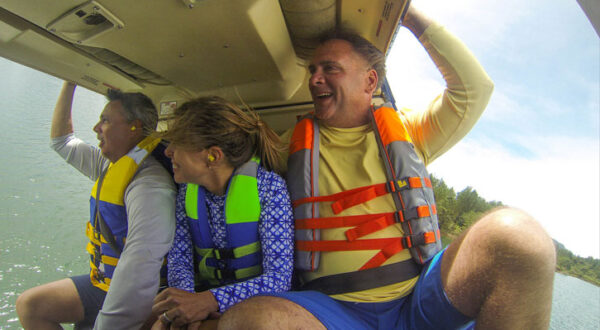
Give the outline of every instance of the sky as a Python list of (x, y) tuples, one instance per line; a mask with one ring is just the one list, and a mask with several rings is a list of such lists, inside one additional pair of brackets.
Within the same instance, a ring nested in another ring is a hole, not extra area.
[[(600, 250), (600, 177), (600, 131), (600, 38), (575, 0), (516, 0), (494, 1), (470, 0), (412, 0), (414, 4), (460, 38), (477, 57), (496, 85), (486, 110), (472, 131), (452, 149), (429, 165), (429, 171), (459, 192), (468, 186), (473, 187), (481, 197), (489, 201), (495, 200), (526, 211), (538, 220), (552, 237), (578, 256), (599, 258)], [(404, 27), (398, 34), (392, 48), (388, 54), (387, 75), (398, 106), (419, 109), (425, 108), (433, 98), (443, 90), (445, 83), (417, 39)]]

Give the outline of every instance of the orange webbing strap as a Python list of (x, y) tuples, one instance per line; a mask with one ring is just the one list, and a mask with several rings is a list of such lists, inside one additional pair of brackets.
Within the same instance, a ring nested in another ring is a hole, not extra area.
[(360, 270), (368, 269), (380, 266), (393, 256), (404, 249), (413, 247), (415, 245), (422, 245), (436, 242), (436, 232), (439, 237), (439, 230), (434, 231), (421, 234), (392, 238), (366, 239), (350, 241), (337, 240), (321, 241), (296, 241), (296, 248), (301, 251), (310, 251), (314, 252), (321, 251), (344, 251), (367, 250), (379, 250), (379, 252), (363, 265)]
[[(320, 196), (308, 197), (292, 201), (293, 207), (296, 207), (301, 204), (315, 202), (334, 202), (331, 206), (334, 214), (339, 214), (344, 210), (356, 205), (364, 203), (380, 196), (406, 188), (406, 180), (400, 180), (396, 182), (392, 181), (368, 186), (360, 187), (326, 196)], [(408, 180), (408, 186), (413, 189), (415, 188), (432, 187), (431, 181), (427, 178), (415, 177), (410, 177)]]
[(424, 177), (425, 186), (429, 188), (433, 188), (432, 185), (432, 183), (429, 177)]
[(394, 255), (406, 248), (410, 248), (415, 245), (423, 245), (433, 243), (436, 241), (436, 232), (439, 237), (439, 229), (434, 232), (427, 232), (421, 235), (412, 235), (403, 237), (398, 241), (394, 241), (389, 244), (382, 249), (374, 256), (362, 266), (359, 270), (363, 270), (377, 267), (381, 265)]
[(391, 213), (386, 213), (359, 215), (339, 217), (331, 217), (304, 219), (297, 219), (295, 222), (295, 229), (325, 229), (347, 227), (356, 227), (346, 231), (345, 234), (349, 241), (353, 241), (359, 238), (380, 230), (385, 228), (398, 222), (403, 222), (404, 218), (402, 212), (389, 212)]
[(368, 239), (358, 240), (351, 242), (340, 240), (316, 241), (296, 241), (296, 249), (303, 251), (344, 251), (367, 250), (380, 250), (397, 241), (401, 241), (402, 237), (398, 237), (394, 238), (390, 238)]
[(383, 184), (378, 184), (367, 186), (360, 187), (330, 195), (309, 197), (299, 199), (292, 201), (293, 207), (296, 207), (301, 204), (313, 202), (318, 202), (329, 201), (334, 202), (342, 199), (348, 196), (350, 196), (367, 191), (366, 193), (369, 194), (371, 193), (367, 192), (373, 188), (377, 190), (385, 189), (386, 183), (381, 183)]
[(345, 234), (348, 241), (354, 241), (359, 238), (378, 231), (388, 227), (396, 223), (394, 216), (394, 212), (388, 216), (380, 217), (365, 223), (354, 228), (346, 231)]
[(421, 205), (423, 206), (419, 206), (415, 209), (417, 210), (417, 214), (419, 218), (428, 217), (432, 214), (430, 214), (429, 207), (426, 205)]
[[(383, 183), (383, 184), (374, 185), (365, 190), (359, 191), (341, 198), (332, 204), (331, 207), (334, 213), (334, 214), (338, 214), (344, 210), (356, 205), (362, 204), (375, 198), (386, 194), (390, 192), (387, 184)], [(391, 187), (395, 187), (392, 183)]]
[[(331, 217), (315, 218), (295, 219), (295, 228), (303, 230), (310, 229), (327, 229), (349, 227), (355, 227), (346, 231), (345, 234), (348, 241), (353, 241), (357, 239), (388, 227), (396, 223), (400, 223), (405, 221), (403, 213), (399, 211), (394, 212), (362, 215)], [(435, 205), (431, 205), (431, 213), (428, 205), (423, 205), (410, 210), (407, 215), (409, 219), (429, 217), (432, 214), (438, 214)]]
[(434, 232), (427, 232), (423, 234), (424, 239), (426, 244), (434, 243), (436, 240), (436, 234), (439, 238), (441, 236), (440, 234), (440, 230), (438, 229)]
[(406, 248), (410, 248), (412, 246), (410, 242), (410, 237), (405, 237), (407, 238), (404, 244), (408, 244), (410, 246), (404, 246), (402, 241), (393, 242), (382, 249), (374, 256), (362, 266), (359, 270), (363, 270), (377, 267), (381, 265), (390, 258), (397, 253), (401, 251)]
[(356, 240), (351, 242), (338, 240), (334, 241), (296, 241), (296, 247), (298, 250), (311, 251), (341, 251), (364, 250), (379, 250), (379, 252), (359, 269), (362, 270), (376, 267), (382, 264), (392, 256), (404, 249), (412, 246), (409, 237), (398, 237), (396, 238), (390, 238), (370, 239)]
[(317, 218), (297, 219), (295, 221), (295, 229), (325, 229), (346, 227), (357, 226), (375, 219), (389, 215), (386, 213), (381, 213), (379, 214), (374, 214), (358, 215), (350, 216), (328, 217)]
[(423, 186), (430, 188), (432, 188), (432, 184), (429, 178), (427, 177), (411, 177), (407, 179), (411, 188), (423, 188)]

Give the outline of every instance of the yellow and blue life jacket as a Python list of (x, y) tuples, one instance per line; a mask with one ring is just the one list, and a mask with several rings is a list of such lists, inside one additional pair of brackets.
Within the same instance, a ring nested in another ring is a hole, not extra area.
[(257, 276), (262, 273), (262, 259), (258, 225), (261, 210), (258, 192), (257, 182), (258, 158), (253, 158), (234, 171), (228, 186), (225, 199), (226, 248), (215, 248), (211, 235), (205, 199), (205, 189), (197, 184), (188, 184), (186, 189), (185, 206), (194, 249), (195, 281), (197, 288), (205, 289), (230, 283)]
[[(107, 170), (96, 181), (92, 189), (90, 201), (90, 220), (87, 225), (86, 234), (90, 240), (86, 249), (91, 256), (90, 265), (90, 277), (93, 285), (107, 292), (113, 273), (118, 262), (120, 254), (124, 247), (128, 229), (127, 215), (124, 203), (124, 192), (132, 180), (140, 165), (152, 152), (160, 142), (160, 139), (146, 137), (128, 153), (115, 162), (110, 164)], [(107, 228), (100, 229), (105, 224)], [(161, 273), (167, 271), (161, 269)]]

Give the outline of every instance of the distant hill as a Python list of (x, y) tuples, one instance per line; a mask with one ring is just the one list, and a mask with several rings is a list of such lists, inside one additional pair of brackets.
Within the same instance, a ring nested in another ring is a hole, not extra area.
[(565, 248), (562, 244), (555, 240), (554, 241), (557, 248), (557, 272), (576, 277), (593, 284), (600, 286), (600, 260), (589, 257), (585, 258), (574, 255), (571, 251)]
[[(449, 242), (456, 237), (488, 211), (492, 209), (504, 205), (500, 202), (496, 201), (487, 201), (478, 195), (476, 190), (471, 187), (467, 187), (460, 192), (456, 193), (453, 188), (447, 186), (443, 180), (432, 176), (432, 182), (436, 199), (436, 203), (441, 233), (444, 243)], [(575, 255), (556, 240), (554, 240), (557, 252), (557, 264), (556, 271), (571, 276), (578, 278), (598, 286), (600, 286), (600, 260), (591, 257), (583, 258)]]

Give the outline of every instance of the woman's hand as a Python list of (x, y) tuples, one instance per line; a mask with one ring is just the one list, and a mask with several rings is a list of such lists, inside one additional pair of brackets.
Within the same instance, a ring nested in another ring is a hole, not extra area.
[(205, 291), (196, 293), (192, 293), (182, 290), (174, 288), (168, 288), (157, 295), (154, 300), (154, 304), (152, 308), (152, 314), (159, 315), (159, 321), (155, 323), (152, 329), (175, 329), (193, 323), (197, 325), (210, 316), (214, 316), (218, 310), (218, 304), (213, 294), (209, 291)]

